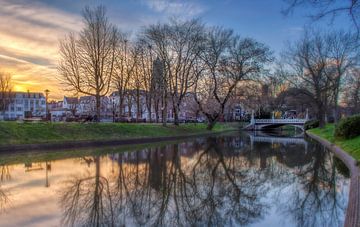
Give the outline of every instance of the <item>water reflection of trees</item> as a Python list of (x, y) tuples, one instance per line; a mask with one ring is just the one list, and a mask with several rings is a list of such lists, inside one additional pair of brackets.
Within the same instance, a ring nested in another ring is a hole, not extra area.
[[(99, 157), (93, 157), (95, 165), (94, 172), (89, 172), (84, 176), (75, 176), (67, 181), (61, 195), (61, 204), (64, 212), (63, 223), (69, 225), (81, 225), (92, 226), (105, 225), (110, 226), (117, 225), (166, 225), (171, 226), (186, 225), (246, 225), (260, 220), (275, 203), (266, 198), (268, 190), (277, 190), (280, 196), (285, 187), (291, 186), (296, 182), (299, 186), (294, 188), (290, 196), (291, 200), (282, 205), (284, 211), (292, 215), (299, 225), (311, 225), (318, 222), (314, 220), (322, 216), (335, 215), (334, 221), (338, 221), (339, 213), (344, 212), (340, 209), (343, 203), (337, 200), (337, 193), (335, 189), (337, 176), (334, 165), (325, 152), (319, 152), (319, 147), (312, 147), (312, 151), (305, 152), (301, 147), (292, 148), (292, 153), (287, 146), (272, 146), (260, 143), (256, 144), (252, 151), (244, 138), (241, 144), (238, 137), (214, 137), (185, 143), (147, 149), (131, 153), (120, 153), (111, 158), (117, 164), (111, 174), (101, 173), (100, 168), (101, 163)], [(240, 148), (235, 145), (242, 144)]]
[(95, 166), (94, 173), (88, 172), (83, 176), (74, 176), (63, 184), (65, 184), (64, 190), (61, 193), (60, 203), (63, 209), (63, 218), (62, 220), (63, 224), (72, 226), (76, 225), (89, 226), (114, 226), (114, 217), (111, 193), (108, 179), (100, 175), (100, 157), (96, 156), (92, 158)]
[(343, 200), (345, 199), (338, 194), (342, 193), (338, 191), (341, 186), (339, 184), (340, 180), (344, 176), (339, 175), (336, 170), (336, 164), (331, 154), (318, 144), (312, 144), (311, 148), (312, 158), (310, 164), (299, 167), (296, 173), (299, 189), (293, 192), (287, 201), (283, 204), (284, 211), (292, 215), (292, 216), (299, 226), (341, 226), (343, 221), (344, 216), (347, 203)]
[(11, 179), (11, 175), (10, 170), (8, 165), (1, 165), (0, 168), (0, 213), (2, 213), (6, 208), (10, 201), (9, 198), (8, 192), (2, 188), (2, 184), (3, 182)]

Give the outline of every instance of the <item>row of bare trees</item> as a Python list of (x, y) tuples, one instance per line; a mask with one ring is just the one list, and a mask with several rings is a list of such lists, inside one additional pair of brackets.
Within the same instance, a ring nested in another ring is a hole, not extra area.
[(130, 89), (135, 91), (137, 115), (140, 115), (141, 106), (140, 93), (144, 92), (147, 111), (150, 119), (154, 109), (157, 122), (160, 118), (165, 125), (167, 118), (167, 111), (171, 108), (174, 115), (174, 124), (178, 125), (181, 105), (187, 95), (192, 94), (201, 112), (207, 117), (210, 130), (223, 114), (227, 103), (235, 88), (241, 81), (252, 80), (259, 77), (267, 63), (271, 61), (271, 53), (265, 45), (249, 38), (242, 38), (234, 34), (233, 31), (217, 27), (208, 27), (198, 20), (178, 21), (174, 20), (148, 26), (133, 39), (119, 31), (116, 26), (108, 22), (103, 6), (92, 9), (87, 7), (83, 12), (84, 22), (84, 29), (78, 34), (70, 34), (60, 42), (60, 50), (61, 58), (59, 66), (60, 78), (70, 91), (96, 97), (97, 116), (100, 116), (100, 99), (111, 91), (117, 91), (119, 98), (118, 114), (122, 116), (125, 97)]
[(294, 89), (296, 96), (300, 94), (307, 98), (315, 107), (316, 117), (320, 122), (320, 126), (324, 126), (327, 115), (331, 107), (333, 113), (333, 117), (335, 122), (339, 119), (339, 102), (341, 91), (346, 85), (346, 78), (357, 77), (354, 73), (354, 69), (356, 69), (360, 60), (358, 39), (355, 34), (348, 32), (341, 31), (323, 32), (316, 30), (307, 30), (302, 38), (295, 42), (290, 44), (288, 50), (283, 53), (283, 58), (278, 71), (279, 75), (285, 77), (289, 84), (290, 88)]
[[(271, 52), (267, 46), (250, 38), (243, 38), (235, 34), (232, 30), (219, 27), (210, 27), (195, 19), (184, 21), (170, 20), (164, 23), (154, 24), (146, 27), (133, 38), (123, 33), (113, 24), (108, 21), (105, 8), (101, 6), (96, 8), (87, 8), (83, 11), (84, 29), (78, 34), (70, 34), (60, 42), (61, 59), (59, 65), (60, 78), (70, 91), (96, 97), (96, 105), (97, 115), (100, 116), (100, 107), (101, 97), (107, 95), (111, 91), (116, 91), (119, 98), (119, 104), (116, 108), (119, 116), (123, 116), (125, 100), (131, 90), (139, 118), (142, 112), (142, 97), (145, 97), (146, 108), (150, 121), (162, 122), (166, 124), (168, 110), (172, 110), (175, 125), (179, 125), (179, 112), (184, 99), (190, 94), (197, 105), (198, 110), (208, 119), (208, 129), (212, 129), (217, 121), (223, 116), (231, 98), (246, 100), (250, 96), (261, 101), (261, 109), (269, 98), (259, 97), (259, 83), (274, 90), (285, 91), (307, 99), (313, 108), (321, 126), (325, 124), (327, 113), (331, 107), (335, 121), (339, 118), (339, 101), (342, 94), (350, 105), (356, 106), (359, 101), (357, 64), (359, 60), (358, 36), (354, 33), (342, 31), (325, 32), (317, 30), (307, 30), (299, 40), (290, 43), (270, 77), (265, 69), (273, 60)], [(352, 87), (342, 92), (345, 82)], [(129, 97), (127, 103), (130, 109), (132, 104)], [(270, 96), (280, 95), (273, 92)], [(153, 110), (156, 117), (152, 119)]]

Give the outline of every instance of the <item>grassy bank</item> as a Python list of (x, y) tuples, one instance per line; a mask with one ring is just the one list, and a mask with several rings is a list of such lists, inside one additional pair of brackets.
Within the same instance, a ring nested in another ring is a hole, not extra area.
[[(70, 123), (29, 123), (7, 122), (0, 122), (0, 145), (19, 144), (49, 143), (53, 142), (90, 140), (102, 140), (125, 139), (134, 138), (155, 137), (172, 136), (207, 133), (206, 126), (205, 124), (183, 124), (177, 127), (169, 124), (169, 126), (164, 127), (160, 124), (136, 124), (114, 123), (98, 123), (92, 124)], [(213, 132), (219, 132), (231, 130), (236, 128), (238, 124), (228, 124), (217, 124), (213, 130)]]
[(309, 132), (319, 136), (335, 144), (354, 157), (355, 159), (360, 160), (360, 136), (350, 139), (339, 139), (334, 137), (334, 132), (335, 128), (333, 124), (327, 124), (323, 129), (319, 128), (317, 128), (309, 130)]

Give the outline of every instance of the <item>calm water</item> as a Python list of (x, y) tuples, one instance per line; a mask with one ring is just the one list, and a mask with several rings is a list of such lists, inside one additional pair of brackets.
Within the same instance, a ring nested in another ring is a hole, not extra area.
[[(0, 226), (192, 226), (342, 226), (347, 204), (349, 183), (348, 174), (342, 163), (318, 144), (301, 138), (250, 136), (246, 134), (235, 133), (220, 136), (204, 137), (177, 143), (164, 145), (151, 145), (146, 148), (135, 148), (124, 151), (119, 148), (108, 148), (70, 152), (59, 152), (52, 156), (48, 154), (42, 155), (0, 156), (1, 163), (0, 200)], [(75, 155), (69, 158), (69, 154)]]

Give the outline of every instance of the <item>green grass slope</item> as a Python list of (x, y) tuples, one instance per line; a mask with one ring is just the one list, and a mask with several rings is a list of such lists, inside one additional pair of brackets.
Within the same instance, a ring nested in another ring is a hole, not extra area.
[[(160, 124), (137, 124), (115, 123), (93, 123), (89, 124), (73, 123), (29, 123), (7, 122), (0, 122), (0, 145), (20, 144), (46, 143), (68, 141), (93, 140), (105, 140), (122, 139), (135, 138), (154, 137), (173, 136), (208, 133), (207, 132), (205, 124), (183, 124), (177, 127), (169, 124), (169, 126), (164, 127)], [(218, 132), (236, 129), (237, 124), (217, 124), (213, 130), (213, 132)]]
[(319, 136), (335, 144), (354, 157), (355, 159), (360, 160), (360, 136), (350, 139), (343, 139), (335, 138), (334, 135), (335, 126), (332, 124), (328, 124), (323, 128), (317, 128), (309, 130), (309, 132)]

